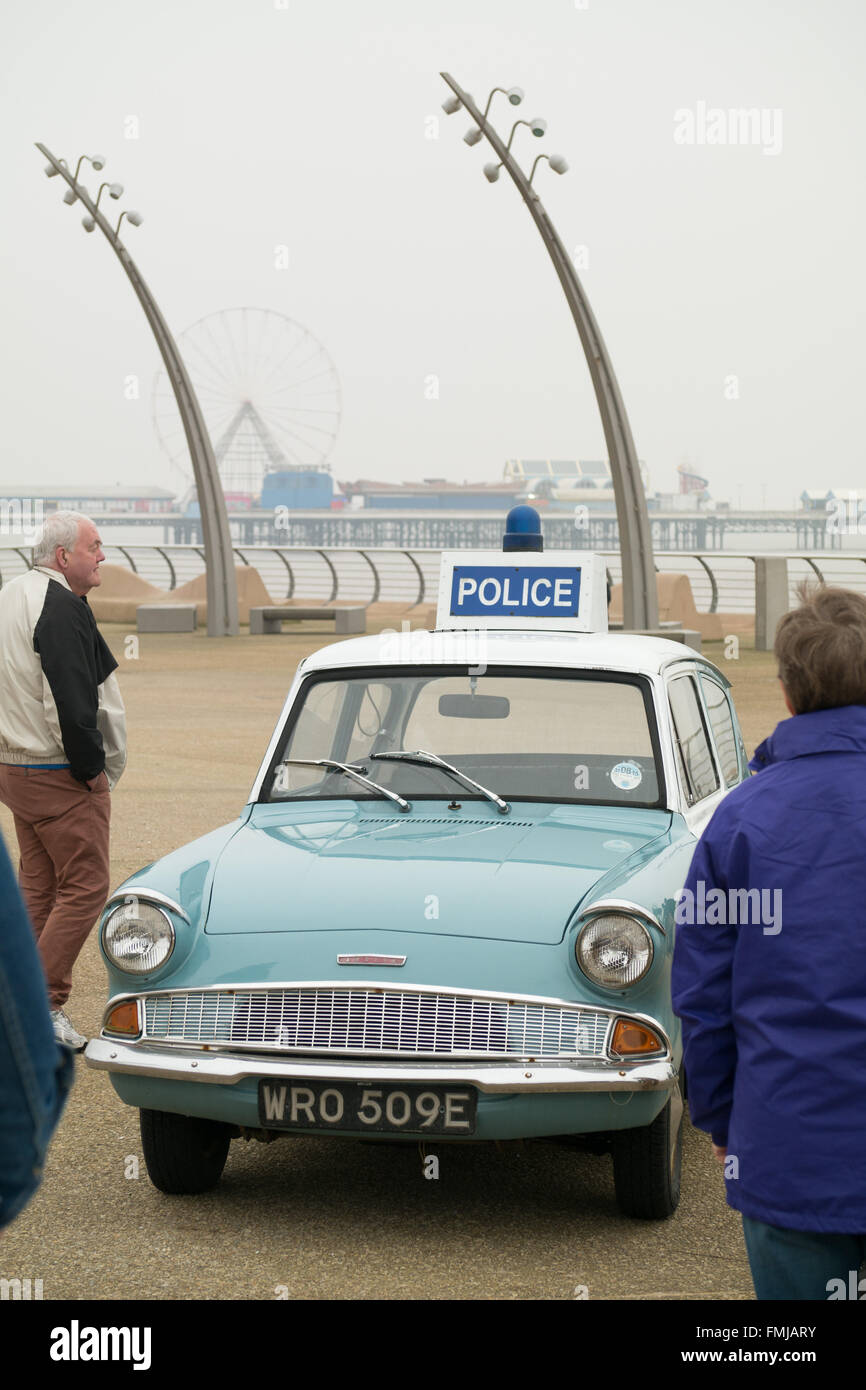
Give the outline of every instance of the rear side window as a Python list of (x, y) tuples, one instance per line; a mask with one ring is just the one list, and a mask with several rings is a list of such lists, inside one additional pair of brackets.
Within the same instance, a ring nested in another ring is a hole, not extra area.
[(668, 690), (678, 753), (678, 765), (688, 805), (692, 805), (717, 791), (720, 784), (712, 756), (697, 691), (691, 677), (685, 675), (671, 680)]
[(726, 693), (717, 683), (702, 674), (701, 680), (711, 726), (726, 787), (740, 782), (740, 765), (738, 753), (738, 742)]

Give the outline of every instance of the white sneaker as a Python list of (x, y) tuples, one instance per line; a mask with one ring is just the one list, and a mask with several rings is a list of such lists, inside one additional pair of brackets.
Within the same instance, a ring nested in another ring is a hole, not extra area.
[(51, 1010), (51, 1017), (56, 1041), (75, 1051), (83, 1050), (87, 1043), (87, 1038), (75, 1031), (68, 1018), (62, 1010)]

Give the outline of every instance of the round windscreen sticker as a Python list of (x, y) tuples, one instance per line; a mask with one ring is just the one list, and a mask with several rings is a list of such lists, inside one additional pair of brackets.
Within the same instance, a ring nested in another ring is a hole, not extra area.
[(638, 765), (629, 761), (623, 761), (616, 764), (610, 772), (610, 778), (614, 786), (620, 790), (629, 791), (638, 787), (642, 780), (642, 771)]

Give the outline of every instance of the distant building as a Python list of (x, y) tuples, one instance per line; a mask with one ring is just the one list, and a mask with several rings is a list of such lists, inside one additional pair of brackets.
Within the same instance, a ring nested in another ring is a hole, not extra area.
[(302, 510), (321, 508), (337, 508), (343, 505), (343, 500), (336, 495), (330, 471), (326, 468), (303, 468), (298, 466), (273, 469), (265, 473), (258, 507), (269, 510), (279, 506)]
[(520, 499), (533, 503), (550, 504), (586, 504), (589, 508), (615, 510), (615, 497), (609, 465), (606, 460), (536, 460), (510, 459), (505, 462), (505, 478), (523, 483)]
[(799, 499), (802, 507), (805, 511), (826, 513), (831, 510), (838, 515), (845, 509), (854, 515), (859, 516), (861, 510), (866, 503), (866, 490), (854, 488), (836, 488), (829, 489), (803, 490)]
[(817, 490), (804, 490), (800, 495), (799, 499), (804, 510), (811, 511), (826, 511), (827, 505), (836, 495), (832, 490), (821, 489)]
[(505, 462), (504, 476), (508, 478), (534, 479), (542, 477), (548, 477), (590, 480), (596, 485), (605, 486), (611, 485), (611, 476), (607, 460), (533, 460), (511, 459)]
[(677, 466), (680, 484), (679, 489), (680, 494), (692, 497), (697, 501), (708, 500), (709, 496), (709, 481), (684, 462)]
[(24, 497), (42, 502), (45, 513), (60, 510), (78, 511), (89, 515), (130, 513), (135, 514), (157, 514), (173, 512), (175, 508), (175, 496), (172, 491), (162, 488), (142, 485), (131, 487), (119, 485), (92, 484), (34, 486), (32, 482), (16, 487), (5, 484), (0, 485), (0, 490), (7, 496)]
[(357, 505), (356, 498), (361, 498), (365, 508), (388, 509), (471, 510), (499, 509), (507, 511), (523, 490), (523, 485), (519, 479), (495, 483), (455, 483), (440, 479), (426, 479), (419, 483), (408, 482), (397, 483), (362, 480), (355, 482), (341, 482), (341, 489), (353, 506)]

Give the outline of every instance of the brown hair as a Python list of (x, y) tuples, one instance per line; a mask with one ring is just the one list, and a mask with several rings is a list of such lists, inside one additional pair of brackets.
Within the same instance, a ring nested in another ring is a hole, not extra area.
[(796, 713), (866, 703), (866, 596), (853, 591), (826, 586), (810, 587), (806, 581), (797, 590), (802, 605), (790, 611), (781, 618), (776, 631), (774, 649), (779, 667), (779, 675)]

